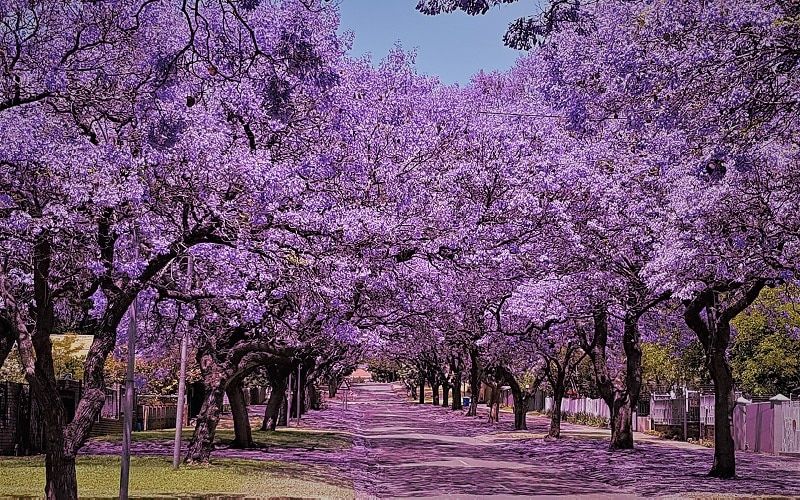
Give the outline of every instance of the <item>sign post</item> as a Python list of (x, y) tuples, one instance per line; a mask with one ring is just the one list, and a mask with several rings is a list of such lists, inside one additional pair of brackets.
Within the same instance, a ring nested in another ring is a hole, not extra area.
[(300, 427), (301, 409), (301, 367), (302, 366), (298, 365), (297, 382), (297, 396), (296, 394), (297, 401), (296, 405), (297, 421), (297, 426)]
[(131, 436), (135, 411), (134, 380), (135, 346), (137, 331), (137, 301), (135, 298), (129, 310), (128, 336), (127, 349), (128, 347), (125, 387), (125, 405), (123, 427), (123, 435), (120, 478), (120, 483), (119, 496), (120, 500), (128, 500), (128, 495), (130, 464), (130, 456)]
[(286, 427), (290, 427), (291, 416), (292, 400), (292, 377), (291, 372), (288, 377), (287, 392), (286, 399), (287, 399), (286, 422)]
[[(119, 496), (120, 500), (128, 500), (130, 461), (131, 434), (133, 426), (134, 414), (136, 410), (134, 390), (135, 357), (138, 311), (138, 293), (134, 297), (128, 310), (129, 320), (127, 332), (128, 337), (127, 342), (127, 362), (125, 384), (125, 408), (123, 426), (123, 440), (122, 444), (120, 478)], [(138, 259), (138, 237), (134, 228), (133, 236), (134, 256)]]
[[(181, 343), (181, 351), (180, 368), (176, 414), (176, 424), (173, 454), (173, 469), (178, 470), (180, 463), (180, 452), (182, 441), (182, 435), (184, 414), (187, 361), (188, 345), (188, 329), (184, 334)], [(188, 279), (187, 290), (191, 292), (194, 267), (194, 260), (191, 254), (187, 256), (187, 275)]]
[(344, 384), (344, 390), (341, 391), (343, 396), (343, 410), (347, 410), (349, 395), (351, 384), (349, 378), (345, 378), (339, 386), (340, 390)]

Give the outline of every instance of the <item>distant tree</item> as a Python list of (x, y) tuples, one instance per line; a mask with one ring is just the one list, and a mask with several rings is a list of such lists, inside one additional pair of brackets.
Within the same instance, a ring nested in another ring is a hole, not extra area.
[(797, 335), (800, 330), (800, 304), (782, 289), (767, 289), (762, 292), (758, 299), (752, 306), (732, 322), (736, 332), (731, 349), (731, 363), (738, 388), (748, 395), (757, 395), (770, 396), (780, 393), (787, 395), (793, 390), (800, 387), (800, 340)]
[(0, 381), (9, 381), (19, 383), (25, 383), (24, 372), (19, 360), (19, 355), (16, 346), (12, 346), (4, 363), (0, 368)]
[(55, 373), (57, 377), (62, 378), (65, 376), (69, 376), (78, 381), (83, 378), (85, 355), (80, 354), (81, 348), (76, 335), (68, 334), (52, 342), (53, 346), (53, 364)]
[[(80, 355), (81, 348), (75, 335), (66, 335), (59, 339), (53, 341), (53, 367), (57, 378), (62, 378), (65, 376), (69, 376), (76, 380), (82, 379), (83, 375), (83, 366), (85, 359), (85, 355)], [(13, 346), (9, 353), (5, 363), (0, 368), (0, 380), (11, 381), (21, 383), (25, 383), (24, 371), (19, 358), (19, 353), (17, 347)]]

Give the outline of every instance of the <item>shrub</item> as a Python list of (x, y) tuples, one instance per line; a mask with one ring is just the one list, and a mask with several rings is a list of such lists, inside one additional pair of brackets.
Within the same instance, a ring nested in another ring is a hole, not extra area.
[(578, 412), (574, 414), (564, 412), (562, 415), (562, 419), (570, 423), (601, 428), (607, 428), (609, 424), (609, 420), (607, 418), (594, 415), (584, 412)]

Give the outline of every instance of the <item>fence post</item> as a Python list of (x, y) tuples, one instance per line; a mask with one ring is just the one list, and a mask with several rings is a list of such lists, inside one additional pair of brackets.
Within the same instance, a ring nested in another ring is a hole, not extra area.
[(688, 404), (689, 406), (688, 390), (686, 386), (684, 386), (683, 396), (684, 400), (683, 411), (683, 433), (684, 441), (688, 441)]
[(287, 399), (286, 422), (286, 428), (290, 427), (291, 416), (292, 402), (292, 374), (290, 373), (288, 377), (287, 392)]
[(301, 365), (298, 365), (297, 382), (297, 396), (296, 394), (297, 402), (296, 412), (297, 416), (297, 426), (300, 427), (301, 409), (302, 406), (301, 401), (301, 397), (302, 393), (301, 386)]

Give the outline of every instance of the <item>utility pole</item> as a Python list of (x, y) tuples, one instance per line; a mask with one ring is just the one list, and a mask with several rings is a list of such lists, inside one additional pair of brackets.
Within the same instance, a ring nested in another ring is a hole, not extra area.
[(300, 426), (301, 411), (300, 413), (301, 407), (301, 365), (298, 365), (297, 382), (297, 396), (296, 394), (297, 402), (296, 410), (297, 416), (297, 426)]
[(292, 377), (291, 372), (288, 377), (287, 392), (286, 399), (287, 399), (286, 422), (286, 427), (290, 427), (291, 416), (292, 398)]
[[(187, 355), (188, 351), (188, 328), (181, 341), (180, 362), (180, 370), (176, 414), (176, 424), (173, 455), (173, 469), (178, 470), (180, 463), (180, 453), (182, 441), (182, 435), (184, 414), (186, 383)], [(190, 253), (187, 257), (187, 291), (190, 293), (193, 287), (194, 265), (194, 258)]]
[[(127, 332), (128, 337), (127, 342), (127, 361), (125, 385), (125, 405), (123, 427), (119, 496), (120, 500), (128, 500), (129, 475), (130, 471), (130, 456), (131, 438), (135, 408), (134, 382), (135, 366), (135, 357), (138, 311), (138, 292), (128, 310), (129, 320)], [(134, 229), (133, 239), (134, 243), (134, 255), (138, 258), (138, 238)]]

